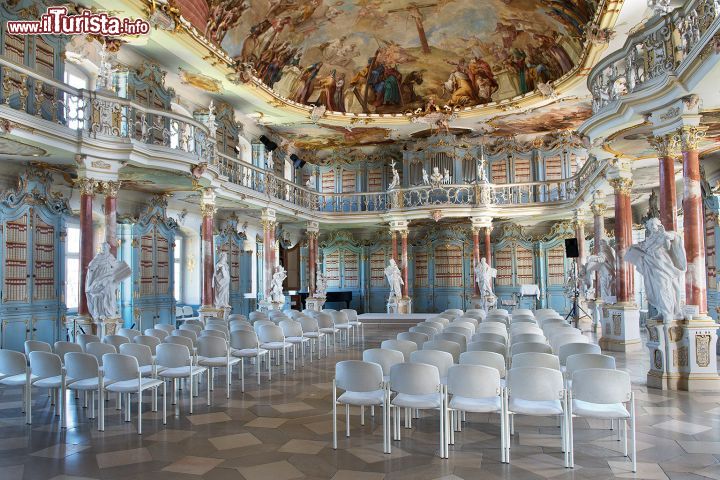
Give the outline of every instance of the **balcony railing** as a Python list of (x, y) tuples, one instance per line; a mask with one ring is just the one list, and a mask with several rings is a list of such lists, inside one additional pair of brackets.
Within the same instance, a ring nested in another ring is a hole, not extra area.
[(79, 142), (95, 139), (153, 147), (152, 154), (164, 156), (173, 161), (185, 161), (189, 164), (206, 164), (229, 189), (263, 202), (271, 201), (275, 204), (311, 215), (322, 215), (383, 212), (394, 210), (434, 209), (438, 207), (482, 207), (501, 208), (572, 202), (606, 167), (602, 162), (588, 161), (574, 177), (559, 180), (505, 184), (476, 183), (455, 185), (441, 184), (417, 186), (381, 192), (325, 193), (306, 188), (239, 159), (217, 152), (214, 135), (207, 125), (192, 118), (166, 111), (146, 107), (112, 94), (73, 88), (61, 82), (43, 77), (38, 73), (0, 57), (0, 106), (23, 112), (33, 117), (29, 122), (36, 129), (38, 122), (51, 122), (67, 128), (68, 137)]
[(593, 97), (593, 112), (597, 113), (626, 95), (648, 88), (667, 76), (678, 72), (705, 48), (719, 29), (720, 3), (716, 0), (690, 0), (684, 5), (665, 15), (653, 17), (637, 31), (630, 34), (622, 49), (608, 55), (593, 68), (588, 79), (588, 87)]

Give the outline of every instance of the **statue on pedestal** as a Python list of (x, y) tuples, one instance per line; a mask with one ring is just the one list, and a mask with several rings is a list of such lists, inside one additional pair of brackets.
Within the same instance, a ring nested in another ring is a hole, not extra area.
[(495, 278), (497, 274), (497, 270), (491, 267), (487, 262), (486, 258), (484, 256), (480, 261), (475, 263), (474, 268), (475, 279), (481, 296), (483, 298), (487, 296), (495, 296), (492, 287), (492, 278)]
[(397, 188), (400, 186), (400, 180), (399, 173), (396, 169), (395, 166), (396, 164), (394, 160), (391, 162), (392, 178), (391, 183), (389, 184), (387, 189), (390, 190)]
[(599, 244), (599, 253), (595, 255), (589, 255), (586, 262), (586, 275), (590, 275), (598, 272), (600, 277), (599, 294), (601, 299), (604, 299), (615, 296), (615, 277), (616, 273), (615, 262), (615, 254), (614, 250), (609, 244), (606, 239), (600, 239)]
[(274, 268), (274, 271), (271, 282), (270, 301), (281, 304), (285, 302), (285, 297), (283, 291), (283, 281), (287, 278), (287, 274), (285, 270), (282, 266), (278, 265)]
[(223, 251), (220, 255), (215, 267), (213, 278), (214, 298), (214, 306), (218, 309), (229, 307), (230, 273), (226, 253)]
[(318, 268), (316, 275), (316, 286), (315, 290), (314, 297), (319, 298), (325, 298), (327, 289), (327, 280), (324, 274)]
[(131, 270), (126, 262), (117, 260), (110, 252), (110, 247), (108, 243), (103, 243), (100, 251), (89, 264), (86, 279), (86, 297), (90, 314), (95, 321), (119, 318), (117, 303), (117, 290), (120, 283), (131, 275)]
[(391, 258), (387, 267), (385, 268), (384, 272), (390, 287), (389, 301), (399, 301), (402, 297), (402, 285), (404, 285), (401, 272), (394, 259)]
[(684, 248), (683, 237), (676, 232), (665, 230), (660, 220), (656, 218), (650, 218), (645, 225), (649, 234), (644, 241), (630, 247), (625, 255), (624, 260), (634, 265), (644, 279), (648, 302), (656, 308), (658, 313), (657, 317), (666, 322), (683, 318), (681, 299), (681, 293), (684, 286), (684, 275), (687, 269), (687, 261)]

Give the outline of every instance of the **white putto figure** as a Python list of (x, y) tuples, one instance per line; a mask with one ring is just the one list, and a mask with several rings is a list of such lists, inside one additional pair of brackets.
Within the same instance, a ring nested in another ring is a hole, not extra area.
[(681, 293), (684, 288), (684, 275), (687, 268), (687, 263), (682, 236), (676, 232), (666, 231), (658, 218), (650, 218), (646, 223), (647, 235), (645, 240), (630, 247), (625, 255), (624, 260), (634, 265), (643, 277), (649, 303), (657, 309), (659, 318), (665, 321), (670, 321), (683, 318), (681, 299)]
[(117, 288), (120, 283), (131, 275), (131, 270), (126, 262), (117, 260), (110, 252), (109, 244), (103, 243), (100, 252), (93, 258), (88, 267), (86, 279), (86, 296), (89, 312), (94, 320), (101, 320), (118, 318), (117, 297)]
[(600, 277), (599, 293), (599, 299), (604, 299), (615, 296), (615, 254), (614, 250), (608, 243), (606, 239), (600, 239), (599, 245), (600, 249), (598, 254), (588, 256), (585, 267), (587, 276), (598, 272)]
[(226, 253), (222, 251), (216, 264), (213, 277), (214, 299), (215, 308), (221, 309), (222, 308), (229, 307), (230, 272)]
[(496, 277), (497, 273), (497, 270), (491, 267), (487, 262), (486, 258), (482, 257), (480, 262), (476, 262), (474, 267), (475, 279), (482, 299), (488, 296), (495, 296), (492, 287), (492, 278)]
[(316, 275), (316, 285), (314, 297), (318, 298), (325, 298), (327, 290), (327, 280), (324, 274), (318, 268)]
[(285, 270), (282, 266), (278, 265), (274, 269), (274, 271), (271, 282), (271, 289), (270, 293), (271, 301), (277, 303), (284, 303), (285, 299), (283, 292), (283, 281), (287, 278), (287, 274)]
[(390, 287), (390, 293), (389, 300), (398, 300), (402, 298), (402, 285), (404, 285), (401, 272), (394, 259), (390, 258), (388, 266), (385, 268), (384, 272)]
[(391, 162), (392, 178), (391, 182), (388, 186), (388, 190), (391, 190), (399, 187), (400, 185), (400, 180), (399, 173), (396, 169), (395, 166), (396, 164), (394, 160)]

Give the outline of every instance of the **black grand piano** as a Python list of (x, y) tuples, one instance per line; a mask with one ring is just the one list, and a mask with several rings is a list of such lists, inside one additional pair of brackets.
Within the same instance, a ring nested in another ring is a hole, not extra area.
[[(350, 303), (352, 299), (352, 291), (337, 291), (333, 292), (326, 292), (326, 305), (329, 303), (345, 303), (345, 308), (350, 308)], [(308, 296), (308, 292), (298, 292), (302, 303), (302, 309), (306, 308), (306, 300)]]

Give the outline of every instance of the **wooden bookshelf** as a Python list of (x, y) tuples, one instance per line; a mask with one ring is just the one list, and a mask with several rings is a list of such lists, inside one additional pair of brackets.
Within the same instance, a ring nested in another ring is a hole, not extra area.
[(356, 253), (347, 249), (342, 250), (343, 266), (343, 288), (354, 288), (359, 287), (359, 258), (358, 253)]
[(514, 182), (519, 183), (532, 182), (531, 164), (530, 159), (516, 158), (514, 161)]
[(33, 268), (34, 280), (33, 297), (37, 300), (50, 300), (56, 298), (55, 283), (55, 230), (54, 226), (44, 222), (36, 214), (34, 225), (34, 247)]
[(341, 178), (342, 182), (342, 193), (348, 193), (355, 192), (357, 184), (357, 175), (356, 171), (352, 170), (342, 170), (342, 174)]
[(383, 191), (382, 178), (382, 168), (372, 168), (368, 170), (367, 176), (368, 180), (368, 192), (376, 192)]
[(547, 282), (548, 286), (562, 286), (565, 282), (565, 265), (564, 267), (565, 254), (564, 246), (560, 244), (547, 250)]
[(327, 253), (325, 256), (325, 274), (327, 282), (327, 286), (336, 288), (340, 286), (340, 252), (337, 250), (331, 253)]
[(517, 285), (535, 284), (533, 253), (531, 250), (518, 245), (515, 252), (517, 275)]
[(508, 286), (513, 285), (512, 258), (512, 249), (509, 245), (495, 251), (495, 255), (494, 257), (497, 274), (495, 282), (497, 286)]
[(385, 257), (385, 249), (380, 249), (370, 254), (370, 285), (375, 288), (384, 287), (386, 283), (384, 274), (384, 270), (386, 262)]
[(428, 286), (428, 279), (429, 275), (428, 268), (428, 256), (427, 252), (419, 252), (414, 255), (415, 268), (414, 273), (414, 286), (420, 288)]
[(491, 165), (490, 171), (491, 179), (492, 183), (499, 184), (503, 184), (508, 183), (507, 168), (507, 163), (505, 159), (494, 161)]
[(28, 301), (28, 214), (24, 214), (16, 220), (7, 221), (4, 229), (6, 233), (5, 241), (4, 284), (4, 302), (22, 301)]
[(461, 287), (463, 283), (462, 252), (462, 247), (454, 245), (445, 245), (436, 247), (435, 252), (435, 285), (439, 287)]
[(323, 193), (335, 193), (335, 171), (331, 170), (326, 172), (322, 173), (321, 178), (321, 189)]

